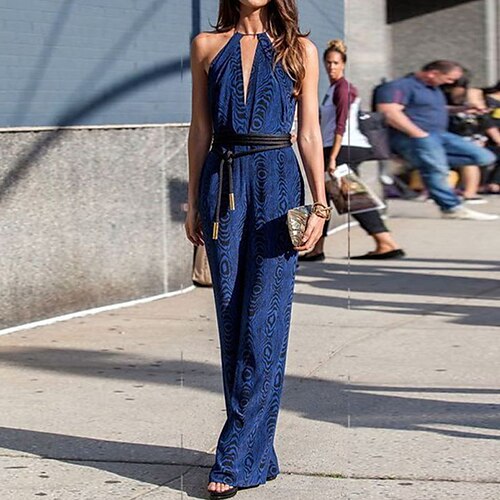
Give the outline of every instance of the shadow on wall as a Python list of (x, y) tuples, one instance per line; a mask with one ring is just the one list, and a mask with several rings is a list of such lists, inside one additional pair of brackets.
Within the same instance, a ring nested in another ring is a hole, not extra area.
[(170, 218), (173, 222), (184, 223), (186, 215), (186, 213), (183, 209), (184, 203), (185, 205), (188, 190), (188, 186), (185, 181), (178, 179), (170, 179), (168, 183), (167, 189), (169, 193), (169, 200)]
[(28, 82), (20, 96), (14, 118), (14, 123), (22, 123), (30, 109), (31, 105), (39, 87), (45, 76), (47, 68), (52, 57), (53, 51), (64, 28), (66, 21), (69, 15), (75, 0), (65, 0), (60, 9), (53, 24), (38, 58), (38, 62), (34, 66)]
[[(101, 92), (76, 106), (70, 107), (56, 120), (53, 131), (40, 140), (35, 142), (31, 149), (21, 157), (0, 181), (0, 202), (11, 192), (29, 170), (55, 142), (63, 137), (65, 127), (78, 125), (86, 118), (143, 87), (150, 85), (182, 71), (184, 62), (190, 55), (184, 55), (174, 60), (168, 61), (136, 74), (131, 74), (129, 78), (117, 82)], [(66, 0), (62, 5), (59, 13), (48, 36), (47, 41), (41, 53), (31, 76), (31, 80), (25, 89), (17, 111), (16, 121), (21, 119), (27, 114), (51, 58), (51, 52), (58, 39), (71, 10), (74, 0)], [(161, 7), (165, 6), (166, 0), (154, 0), (138, 19), (133, 22), (129, 29), (103, 57), (103, 62), (99, 63), (90, 74), (75, 91), (74, 96), (80, 95), (85, 88), (99, 80), (109, 69), (112, 65), (108, 60), (113, 60), (131, 44), (136, 35)], [(201, 30), (200, 21), (200, 0), (192, 0), (192, 38)]]
[(56, 128), (40, 140), (36, 141), (30, 150), (20, 158), (0, 182), (0, 202), (7, 196), (22, 179), (32, 167), (56, 141), (61, 139), (64, 135), (65, 131), (64, 127), (76, 125), (84, 118), (107, 106), (144, 86), (148, 85), (179, 71), (182, 58), (153, 68), (131, 77), (127, 80), (117, 83), (81, 105), (70, 109), (57, 120)]

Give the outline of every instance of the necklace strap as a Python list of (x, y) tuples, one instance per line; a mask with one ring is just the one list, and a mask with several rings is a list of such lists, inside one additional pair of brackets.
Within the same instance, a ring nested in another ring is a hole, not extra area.
[(267, 33), (267, 30), (261, 32), (251, 33), (244, 33), (237, 30), (234, 31), (242, 36), (255, 36), (265, 34)]

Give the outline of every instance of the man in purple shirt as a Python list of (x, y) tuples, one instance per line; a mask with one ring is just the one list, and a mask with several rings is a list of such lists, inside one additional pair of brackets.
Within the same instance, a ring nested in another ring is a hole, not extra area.
[(484, 167), (492, 164), (497, 160), (490, 151), (447, 131), (448, 125), (448, 113), (445, 96), (438, 86), (454, 82), (464, 74), (462, 68), (458, 63), (443, 60), (429, 63), (418, 72), (390, 82), (382, 86), (377, 92), (375, 98), (378, 110), (384, 113), (390, 128), (391, 148), (418, 169), (430, 196), (439, 205), (443, 217), (452, 219), (495, 220), (498, 216), (476, 212), (465, 207), (448, 183), (448, 175), (450, 167), (473, 165)]

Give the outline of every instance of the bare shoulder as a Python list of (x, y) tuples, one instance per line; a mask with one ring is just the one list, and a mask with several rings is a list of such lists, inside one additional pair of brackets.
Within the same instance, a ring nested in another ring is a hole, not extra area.
[(201, 62), (202, 62), (206, 70), (207, 70), (211, 62), (216, 55), (229, 40), (233, 34), (233, 31), (223, 32), (217, 32), (214, 31), (210, 32), (203, 32), (198, 34), (192, 41), (192, 54)]
[(208, 51), (213, 39), (213, 33), (202, 32), (194, 37), (191, 44), (193, 53), (202, 54)]
[(303, 37), (299, 38), (299, 40), (302, 45), (305, 54), (308, 60), (309, 59), (317, 59), (318, 55), (318, 51), (316, 45), (307, 37)]
[(212, 44), (221, 36), (225, 35), (225, 33), (209, 32), (201, 32), (193, 38), (192, 43), (193, 46), (200, 47), (210, 46)]

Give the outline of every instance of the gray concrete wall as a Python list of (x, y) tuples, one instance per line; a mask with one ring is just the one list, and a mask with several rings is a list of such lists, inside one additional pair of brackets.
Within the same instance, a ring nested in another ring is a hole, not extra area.
[(485, 2), (480, 0), (465, 2), (457, 2), (457, 5), (435, 10), (419, 15), (398, 21), (391, 24), (392, 34), (392, 43), (394, 48), (392, 62), (393, 75), (397, 77), (419, 68), (425, 63), (437, 59), (449, 59), (456, 60), (472, 71), (474, 75), (473, 82), (477, 85), (487, 85), (487, 60), (485, 26)]
[(184, 237), (182, 204), (187, 198), (186, 127), (149, 127), (141, 128), (91, 129), (51, 131), (0, 132), (2, 151), (0, 161), (0, 328), (6, 327), (80, 310), (178, 290), (191, 285), (192, 248)]
[[(1, 150), (0, 167), (0, 329), (78, 311), (161, 294), (182, 289), (191, 285), (192, 247), (184, 236), (184, 205), (187, 199), (187, 126), (145, 126), (139, 127), (49, 129), (0, 131)], [(344, 224), (347, 218), (335, 216), (330, 228)], [(369, 176), (377, 170), (366, 168), (362, 173)]]
[(348, 49), (348, 61), (346, 69), (346, 77), (359, 89), (365, 110), (370, 108), (372, 88), (384, 78), (391, 77), (391, 49), (390, 30), (386, 22), (386, 0), (345, 0), (345, 39)]

